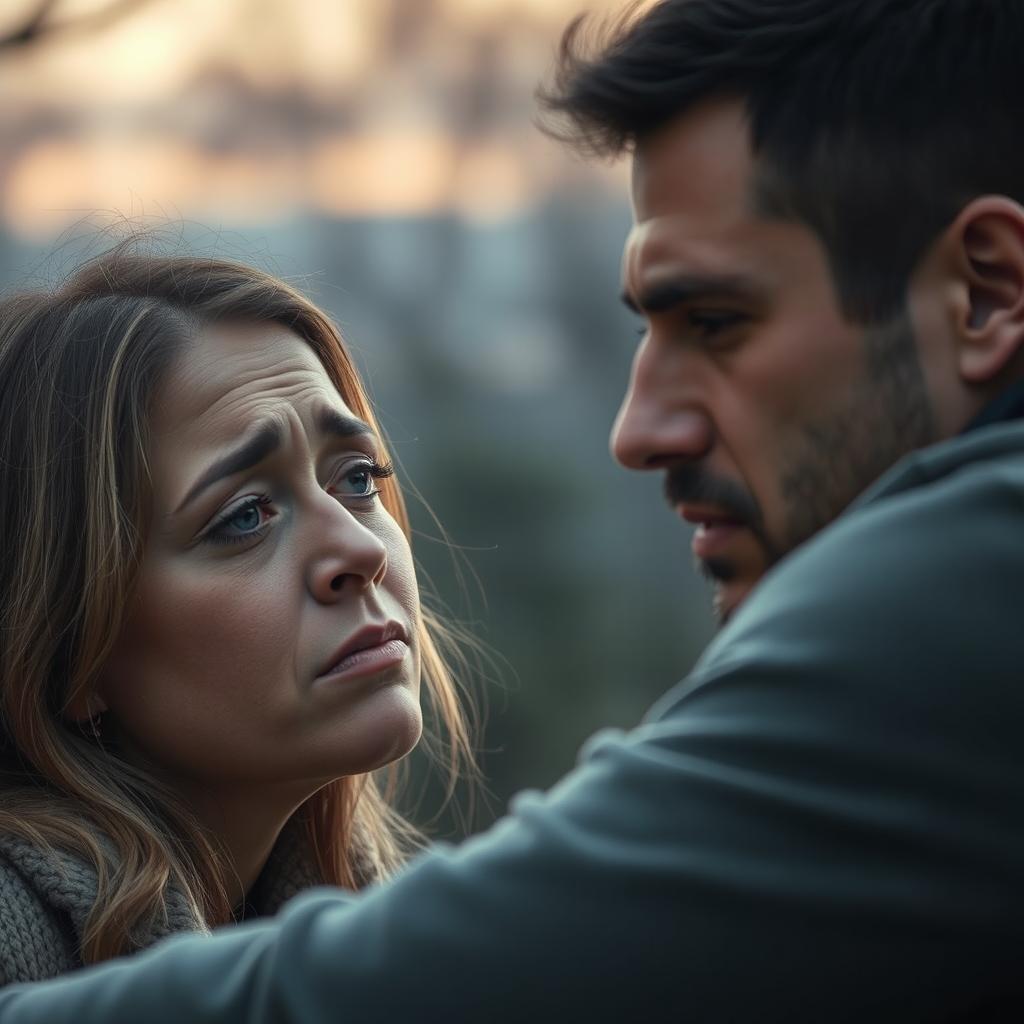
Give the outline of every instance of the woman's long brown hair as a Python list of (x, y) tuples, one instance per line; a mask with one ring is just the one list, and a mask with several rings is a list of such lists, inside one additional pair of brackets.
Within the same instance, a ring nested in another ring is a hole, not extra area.
[[(330, 319), (293, 288), (253, 268), (220, 260), (144, 254), (127, 242), (85, 265), (55, 291), (18, 294), (0, 303), (0, 770), (0, 830), (42, 845), (69, 848), (95, 865), (100, 887), (79, 953), (89, 964), (132, 950), (133, 938), (163, 914), (168, 885), (178, 888), (210, 926), (232, 919), (225, 886), (228, 868), (215, 843), (173, 793), (146, 771), (123, 760), (67, 715), (69, 704), (90, 693), (126, 618), (146, 535), (150, 491), (147, 461), (148, 413), (154, 392), (182, 344), (204, 325), (222, 321), (282, 324), (311, 345), (352, 412), (377, 428), (373, 409), (338, 331)], [(341, 778), (318, 791), (295, 813), (306, 830), (325, 883), (358, 887), (367, 864), (379, 876), (391, 872), (418, 840), (418, 833), (391, 807), (398, 774), (394, 766), (377, 775)], [(447, 660), (455, 650), (450, 632), (425, 609), (420, 634), (426, 701), (438, 728), (429, 738), (453, 785), (461, 769), (473, 770), (469, 729)], [(398, 484), (391, 478), (380, 481), (381, 501), (409, 536), (408, 516)]]

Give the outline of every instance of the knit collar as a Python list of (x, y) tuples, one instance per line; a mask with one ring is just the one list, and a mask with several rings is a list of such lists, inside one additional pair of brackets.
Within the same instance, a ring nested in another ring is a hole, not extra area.
[[(20, 837), (0, 835), (0, 853), (25, 880), (42, 903), (68, 918), (79, 946), (87, 921), (97, 898), (98, 882), (95, 866), (77, 854), (60, 848), (47, 849), (31, 843)], [(296, 823), (288, 822), (247, 900), (246, 916), (264, 916), (273, 914), (289, 899), (301, 891), (323, 883), (301, 829)], [(170, 885), (166, 888), (162, 912), (134, 935), (132, 943), (137, 949), (143, 949), (170, 935), (182, 932), (206, 933), (210, 931), (199, 910), (177, 886)], [(100, 844), (113, 854), (112, 844), (103, 838)]]

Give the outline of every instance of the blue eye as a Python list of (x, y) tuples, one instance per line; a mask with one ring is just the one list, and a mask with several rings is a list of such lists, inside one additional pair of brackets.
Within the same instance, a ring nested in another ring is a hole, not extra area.
[(373, 489), (373, 485), (374, 479), (369, 467), (350, 470), (343, 478), (352, 488), (352, 493), (362, 496), (368, 495)]
[(390, 464), (382, 465), (374, 461), (362, 460), (348, 466), (337, 478), (337, 482), (332, 488), (333, 492), (343, 497), (372, 498), (380, 492), (375, 486), (375, 481), (393, 475), (394, 469)]
[(264, 516), (260, 509), (271, 502), (269, 497), (261, 495), (248, 498), (241, 504), (230, 510), (214, 524), (203, 539), (216, 543), (228, 543), (245, 541), (259, 534), (265, 525)]
[(259, 527), (261, 519), (258, 507), (253, 504), (244, 507), (240, 510), (231, 516), (225, 525), (230, 525), (240, 532), (244, 533), (249, 532)]

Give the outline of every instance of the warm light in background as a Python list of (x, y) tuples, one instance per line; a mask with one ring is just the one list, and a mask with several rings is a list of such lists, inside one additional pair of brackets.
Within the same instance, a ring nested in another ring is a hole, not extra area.
[[(550, 72), (561, 31), (581, 8), (600, 14), (624, 9), (631, 0), (0, 0), (0, 292), (56, 283), (124, 233), (123, 217), (151, 233), (141, 249), (224, 257), (265, 268), (310, 294), (337, 321), (374, 397), (403, 474), (424, 496), (409, 503), (422, 581), (494, 656), (463, 680), (493, 712), (480, 744), (491, 803), (477, 823), (484, 826), (522, 786), (548, 786), (569, 767), (579, 743), (599, 725), (632, 726), (705, 644), (711, 628), (707, 594), (689, 572), (687, 543), (658, 493), (658, 480), (628, 481), (608, 457), (607, 439), (628, 375), (638, 326), (619, 301), (621, 248), (629, 223), (626, 160), (609, 167), (577, 158), (535, 129), (535, 87)], [(4, 46), (3, 39), (48, 1), (53, 18), (79, 27), (45, 34), (29, 45)], [(86, 31), (80, 23), (113, 5), (131, 9), (102, 27)], [(414, 819), (430, 828), (435, 807), (429, 795)], [(424, 763), (413, 760), (410, 778), (430, 780)]]
[[(4, 143), (0, 161), (0, 212), (15, 232), (47, 238), (93, 209), (126, 214), (158, 211), (225, 222), (277, 219), (309, 207), (340, 215), (420, 215), (447, 209), (485, 220), (515, 215), (568, 176), (602, 180), (603, 171), (576, 163), (533, 127), (533, 90), (550, 68), (560, 29), (582, 8), (599, 14), (622, 7), (620, 3), (570, 0), (273, 0), (144, 0), (101, 31), (56, 33), (25, 48), (0, 50), (0, 125)], [(73, 19), (103, 8), (111, 0), (64, 0), (55, 7), (55, 19)], [(39, 1), (21, 0), (4, 6), (0, 31), (17, 26)]]

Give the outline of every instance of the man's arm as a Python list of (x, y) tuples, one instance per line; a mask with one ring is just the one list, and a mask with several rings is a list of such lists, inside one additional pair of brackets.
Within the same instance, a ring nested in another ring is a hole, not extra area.
[(628, 735), (603, 734), (587, 745), (580, 767), (546, 796), (525, 795), (492, 831), (455, 849), (425, 854), (392, 882), (344, 904), (324, 890), (298, 898), (278, 919), (201, 938), (177, 938), (146, 954), (48, 983), (0, 992), (2, 1024), (60, 1024), (371, 1021), (614, 1017), (714, 1021), (945, 1019), (1005, 990), (1020, 973), (1024, 920), (1024, 705), (1019, 595), (1024, 584), (1024, 547), (1018, 527), (1024, 480), (967, 471), (956, 478), (855, 512), (786, 561), (736, 616), (683, 687), (668, 696), (644, 725)]

